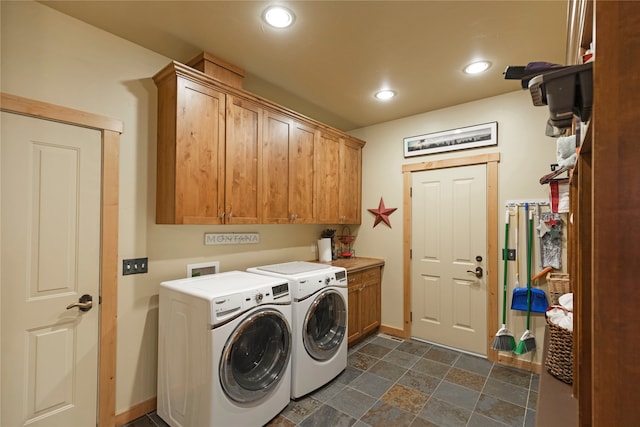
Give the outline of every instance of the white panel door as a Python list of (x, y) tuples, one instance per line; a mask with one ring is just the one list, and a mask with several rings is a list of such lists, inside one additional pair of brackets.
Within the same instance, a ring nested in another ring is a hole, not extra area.
[[(412, 251), (411, 272), (412, 300), (412, 335), (418, 338), (486, 356), (487, 307), (486, 251), (486, 165), (475, 165), (412, 173)], [(477, 277), (475, 273), (477, 267), (482, 268), (482, 277)]]
[[(100, 200), (101, 158), (101, 133), (97, 131), (1, 112), (1, 294), (1, 426), (96, 426), (98, 362)], [(68, 307), (85, 294), (93, 296), (93, 308), (88, 311)]]

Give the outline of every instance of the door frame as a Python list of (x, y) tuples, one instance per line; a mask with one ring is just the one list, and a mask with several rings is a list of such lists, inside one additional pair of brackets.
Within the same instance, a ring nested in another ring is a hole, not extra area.
[(487, 265), (487, 333), (486, 342), (488, 360), (497, 361), (498, 352), (492, 349), (494, 334), (498, 326), (497, 292), (498, 288), (498, 196), (498, 163), (500, 159), (500, 153), (488, 153), (478, 155), (402, 165), (403, 181), (403, 292), (404, 299), (403, 316), (403, 335), (405, 339), (411, 338), (411, 277), (412, 217), (412, 197), (411, 193), (412, 181), (412, 173), (417, 172), (483, 164), (486, 165), (487, 204)]
[(117, 331), (118, 227), (119, 203), (119, 152), (120, 136), (123, 131), (123, 123), (118, 120), (73, 109), (0, 92), (0, 111), (32, 117), (95, 130), (101, 132), (102, 141), (101, 196), (100, 264), (100, 299), (98, 381), (97, 422), (99, 426), (115, 426), (116, 355)]

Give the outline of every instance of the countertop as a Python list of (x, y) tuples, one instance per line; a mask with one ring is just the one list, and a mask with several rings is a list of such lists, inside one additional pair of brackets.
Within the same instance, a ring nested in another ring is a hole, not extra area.
[(354, 257), (352, 258), (347, 258), (334, 260), (323, 264), (326, 264), (345, 268), (349, 272), (353, 273), (362, 270), (374, 267), (380, 267), (384, 266), (385, 262), (383, 259), (360, 257)]

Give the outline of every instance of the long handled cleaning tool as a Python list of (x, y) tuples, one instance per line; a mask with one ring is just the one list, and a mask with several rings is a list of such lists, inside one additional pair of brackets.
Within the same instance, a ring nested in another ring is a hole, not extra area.
[(532, 351), (536, 349), (536, 344), (534, 335), (530, 331), (531, 296), (531, 259), (532, 251), (533, 229), (533, 211), (529, 211), (528, 203), (525, 206), (525, 211), (528, 217), (527, 248), (527, 306), (526, 329), (514, 351), (515, 354), (520, 355)]
[(515, 223), (515, 255), (516, 253), (515, 260), (515, 277), (514, 288), (520, 287), (519, 278), (519, 266), (520, 260), (518, 254), (520, 250), (519, 241), (519, 227), (520, 229), (519, 220), (519, 207), (516, 203), (515, 208), (515, 217), (514, 215)]
[(506, 302), (507, 298), (507, 269), (508, 257), (507, 255), (509, 239), (509, 224), (510, 214), (509, 209), (507, 209), (505, 219), (505, 242), (503, 251), (504, 265), (503, 294), (502, 326), (496, 333), (492, 347), (494, 350), (511, 352), (514, 351), (515, 345), (515, 339), (512, 333), (506, 328), (506, 314), (507, 306)]
[[(545, 313), (548, 307), (548, 301), (545, 293), (542, 289), (538, 289), (533, 287), (520, 287), (519, 282), (518, 266), (519, 262), (516, 262), (516, 276), (511, 303), (511, 309), (514, 310), (525, 311), (529, 310), (535, 313)], [(532, 211), (526, 210), (524, 219), (525, 225), (525, 233), (527, 233), (529, 212), (533, 213)], [(518, 235), (516, 230), (516, 243), (518, 240)], [(530, 241), (533, 249), (533, 237)], [(535, 280), (531, 279), (532, 284)], [(516, 219), (518, 216), (516, 213)], [(517, 229), (519, 228), (519, 223)]]

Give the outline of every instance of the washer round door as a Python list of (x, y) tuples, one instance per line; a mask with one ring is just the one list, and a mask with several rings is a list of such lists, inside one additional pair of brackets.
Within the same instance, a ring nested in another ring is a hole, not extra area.
[(316, 297), (306, 314), (303, 326), (303, 340), (305, 348), (310, 356), (317, 360), (323, 361), (332, 358), (338, 351), (345, 338), (346, 333), (347, 313), (346, 302), (343, 296), (336, 290), (330, 289), (322, 292)]
[(270, 393), (275, 386), (279, 383), (288, 365), (291, 355), (291, 330), (288, 322), (279, 311), (268, 308), (256, 311), (243, 320), (235, 329), (228, 339), (222, 354), (219, 366), (219, 372), (221, 384), (226, 395), (233, 400), (240, 403), (250, 403), (261, 399)]

